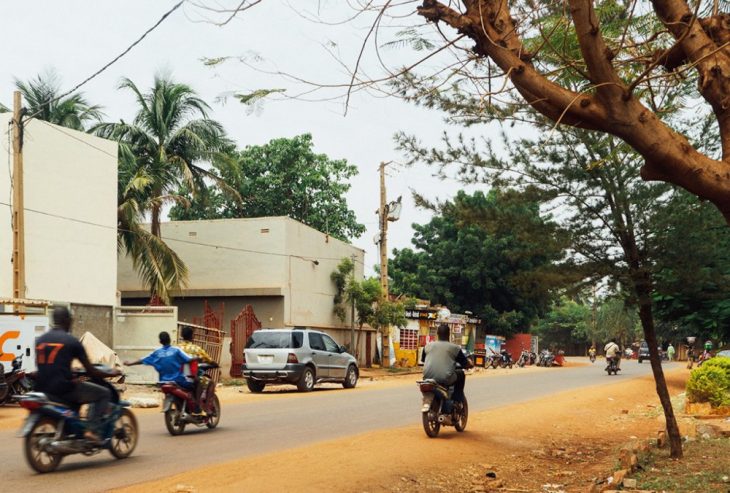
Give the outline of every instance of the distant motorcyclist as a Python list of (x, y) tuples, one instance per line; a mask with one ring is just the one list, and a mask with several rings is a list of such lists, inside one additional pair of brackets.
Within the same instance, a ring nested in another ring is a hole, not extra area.
[(604, 346), (604, 351), (606, 358), (607, 365), (606, 370), (608, 368), (612, 359), (616, 361), (616, 366), (620, 368), (620, 361), (621, 351), (614, 337)]
[(71, 362), (78, 359), (84, 367), (88, 376), (98, 378), (114, 377), (121, 374), (120, 370), (103, 371), (92, 365), (84, 348), (78, 339), (69, 333), (72, 323), (72, 318), (67, 308), (61, 306), (53, 308), (53, 328), (36, 339), (36, 358), (38, 369), (36, 379), (35, 390), (78, 404), (89, 404), (89, 428), (84, 437), (93, 441), (99, 441), (101, 434), (99, 428), (101, 421), (109, 406), (112, 392), (106, 387), (90, 382), (81, 382), (72, 374)]
[(588, 353), (589, 357), (592, 363), (593, 362), (594, 362), (596, 358), (596, 349), (594, 345), (593, 345), (589, 348)]
[(459, 346), (450, 342), (450, 330), (448, 324), (440, 324), (437, 329), (437, 341), (429, 343), (423, 350), (422, 357), (424, 364), (423, 379), (432, 379), (447, 387), (454, 385), (453, 402), (463, 402), (464, 398), (465, 377), (464, 372), (456, 372), (456, 364), (459, 363), (463, 369), (471, 368), (473, 364), (464, 354)]

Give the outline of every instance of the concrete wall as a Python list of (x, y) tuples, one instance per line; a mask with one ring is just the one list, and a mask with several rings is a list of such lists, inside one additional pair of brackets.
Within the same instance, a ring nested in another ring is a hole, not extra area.
[(111, 348), (113, 344), (113, 325), (114, 327), (113, 307), (109, 306), (83, 305), (72, 303), (70, 308), (73, 319), (72, 332), (76, 337), (80, 337), (87, 331), (92, 333), (102, 342)]
[[(80, 304), (114, 306), (116, 297), (117, 143), (36, 120), (31, 120), (26, 126), (24, 136), (24, 192), (25, 202), (26, 298), (67, 302)], [(9, 203), (12, 196), (8, 173), (6, 169), (0, 176), (0, 276), (0, 297), (12, 297), (12, 240)], [(0, 114), (0, 159), (7, 167), (8, 157), (8, 114)]]
[[(115, 307), (114, 312), (113, 347), (122, 361), (142, 358), (160, 346), (158, 336), (159, 332), (164, 331), (170, 333), (172, 341), (177, 340), (177, 321), (178, 315), (176, 307), (127, 307)], [(153, 383), (158, 381), (157, 372), (151, 367), (144, 365), (140, 365), (125, 368), (128, 383)]]
[(349, 319), (343, 323), (333, 313), (333, 301), (336, 290), (330, 276), (342, 259), (354, 256), (356, 278), (362, 279), (364, 270), (364, 251), (351, 245), (331, 237), (299, 222), (286, 218), (286, 250), (289, 255), (289, 274), (288, 295), (286, 299), (287, 325), (298, 325), (325, 328), (349, 327)]

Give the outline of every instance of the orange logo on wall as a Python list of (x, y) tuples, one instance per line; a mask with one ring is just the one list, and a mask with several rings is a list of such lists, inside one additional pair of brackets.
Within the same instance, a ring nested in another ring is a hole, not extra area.
[(20, 336), (20, 331), (7, 331), (0, 335), (0, 361), (11, 362), (15, 359), (15, 353), (5, 353), (3, 348), (6, 341), (16, 339)]

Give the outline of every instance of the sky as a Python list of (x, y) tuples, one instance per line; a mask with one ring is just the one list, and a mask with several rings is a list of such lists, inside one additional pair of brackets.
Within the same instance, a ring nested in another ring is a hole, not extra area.
[[(421, 141), (437, 144), (446, 128), (441, 114), (374, 91), (353, 93), (345, 115), (343, 88), (335, 87), (297, 98), (288, 97), (266, 101), (253, 111), (225, 95), (265, 88), (286, 88), (285, 96), (295, 96), (313, 87), (280, 75), (280, 71), (323, 84), (342, 85), (350, 80), (341, 62), (353, 67), (373, 17), (332, 25), (352, 15), (346, 1), (328, 0), (265, 0), (221, 27), (205, 20), (222, 21), (227, 17), (186, 3), (128, 53), (81, 89), (89, 101), (102, 105), (108, 121), (131, 120), (135, 110), (132, 94), (117, 89), (121, 77), (128, 77), (142, 88), (150, 87), (155, 73), (164, 72), (191, 86), (213, 107), (211, 117), (221, 122), (239, 146), (264, 144), (272, 139), (312, 133), (316, 151), (357, 165), (359, 172), (348, 195), (348, 202), (368, 231), (352, 243), (366, 251), (365, 275), (374, 275), (373, 266), (378, 263), (378, 250), (372, 239), (378, 233), (379, 175), (379, 162), (405, 159), (395, 148), (393, 135), (400, 130), (417, 136)], [(0, 103), (11, 106), (14, 78), (25, 80), (51, 68), (59, 74), (63, 90), (73, 87), (117, 56), (175, 5), (178, 0), (25, 0), (21, 2), (0, 2), (0, 29), (6, 42), (0, 44)], [(403, 196), (404, 207), (400, 221), (389, 224), (388, 249), (411, 247), (412, 223), (427, 223), (431, 213), (414, 207), (411, 189), (430, 199), (447, 200), (465, 187), (453, 180), (440, 181), (425, 164), (411, 167), (391, 166), (387, 178), (388, 201)], [(407, 48), (385, 49), (380, 51), (390, 69), (409, 65), (425, 55)], [(386, 73), (370, 48), (364, 54), (360, 69), (373, 79)], [(235, 57), (214, 67), (204, 65), (202, 58)], [(202, 1), (208, 6), (240, 4), (239, 0)], [(476, 129), (479, 134), (497, 136), (497, 127)], [(395, 25), (382, 31), (385, 35), (403, 27)], [(313, 22), (309, 17), (328, 22)]]

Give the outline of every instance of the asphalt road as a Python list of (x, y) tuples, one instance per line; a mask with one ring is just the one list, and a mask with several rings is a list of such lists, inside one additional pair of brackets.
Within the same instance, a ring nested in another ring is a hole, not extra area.
[[(0, 483), (4, 492), (40, 491), (69, 492), (75, 493), (94, 492), (164, 477), (196, 467), (375, 430), (420, 424), (420, 394), (412, 381), (403, 384), (345, 390), (341, 388), (321, 389), (306, 395), (276, 394), (260, 401), (240, 404), (223, 404), (221, 423), (216, 430), (188, 428), (183, 436), (173, 437), (166, 433), (161, 413), (137, 413), (141, 435), (135, 454), (124, 460), (116, 460), (106, 451), (92, 457), (76, 455), (66, 457), (57, 471), (51, 474), (39, 475), (32, 472), (24, 461), (21, 441), (14, 431), (0, 431)], [(609, 377), (603, 370), (604, 365), (600, 360), (593, 365), (585, 367), (558, 368), (522, 373), (517, 368), (507, 375), (467, 378), (466, 391), (471, 413), (504, 405), (517, 403), (559, 392), (604, 383), (613, 383), (650, 374), (650, 365), (625, 360), (621, 375)]]

